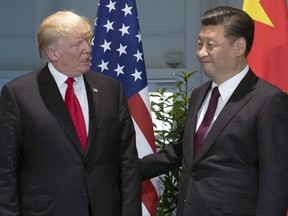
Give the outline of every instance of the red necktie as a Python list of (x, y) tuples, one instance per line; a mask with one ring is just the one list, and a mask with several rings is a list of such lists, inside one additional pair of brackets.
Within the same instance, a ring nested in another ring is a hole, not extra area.
[(213, 91), (212, 92), (208, 107), (208, 108), (202, 121), (196, 133), (195, 132), (194, 145), (194, 158), (196, 157), (200, 150), (206, 134), (211, 124), (217, 107), (218, 101), (218, 99), (220, 95), (218, 88), (219, 87), (214, 87)]
[(73, 123), (80, 141), (82, 148), (85, 153), (86, 150), (87, 140), (87, 136), (85, 123), (84, 118), (80, 104), (74, 92), (73, 84), (75, 79), (70, 77), (64, 82), (68, 85), (67, 88), (65, 96), (65, 103), (67, 107), (71, 117)]

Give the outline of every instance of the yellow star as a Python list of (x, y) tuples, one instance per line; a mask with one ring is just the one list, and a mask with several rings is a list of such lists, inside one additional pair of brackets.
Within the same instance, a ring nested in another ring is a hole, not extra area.
[(268, 16), (260, 3), (260, 0), (244, 0), (243, 6), (243, 10), (249, 14), (252, 18), (253, 19), (268, 25), (274, 27), (274, 26)]

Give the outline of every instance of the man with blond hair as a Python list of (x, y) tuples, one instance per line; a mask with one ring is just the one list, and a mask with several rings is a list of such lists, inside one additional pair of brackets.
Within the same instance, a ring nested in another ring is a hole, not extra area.
[(38, 44), (40, 56), (49, 62), (41, 69), (30, 73), (14, 80), (5, 85), (2, 90), (0, 100), (0, 216), (103, 216), (110, 215), (125, 216), (129, 215), (134, 216), (141, 215), (141, 184), (138, 165), (138, 156), (136, 148), (134, 127), (120, 83), (102, 74), (89, 71), (91, 50), (89, 42), (91, 28), (87, 19), (69, 11), (59, 11), (46, 18), (41, 24), (38, 31)]

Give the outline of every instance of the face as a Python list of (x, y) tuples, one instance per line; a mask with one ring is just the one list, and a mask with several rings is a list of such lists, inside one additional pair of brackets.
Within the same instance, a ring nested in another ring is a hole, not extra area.
[(89, 34), (82, 34), (84, 35), (72, 36), (64, 36), (58, 39), (58, 47), (55, 49), (53, 58), (51, 62), (53, 63), (56, 68), (64, 74), (70, 77), (75, 77), (86, 72), (90, 69), (90, 63), (91, 49), (89, 41)]
[(242, 63), (243, 59), (239, 45), (236, 45), (236, 41), (232, 42), (224, 37), (224, 27), (220, 25), (210, 25), (202, 27), (202, 28), (199, 34), (197, 54), (197, 58), (201, 64), (205, 74), (211, 79), (219, 85), (228, 79), (240, 72), (243, 68)]

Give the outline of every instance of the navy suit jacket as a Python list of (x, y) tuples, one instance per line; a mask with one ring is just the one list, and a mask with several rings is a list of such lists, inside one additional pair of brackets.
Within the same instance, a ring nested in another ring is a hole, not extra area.
[(89, 215), (89, 202), (91, 206), (93, 216), (104, 215), (141, 215), (141, 181), (139, 171), (134, 128), (127, 103), (124, 96), (120, 83), (100, 73), (88, 72), (84, 74), (84, 81), (86, 86), (89, 108), (89, 134), (86, 154), (83, 153), (70, 116), (56, 84), (47, 66), (41, 70), (33, 72), (9, 83), (3, 87), (0, 102), (0, 215), (11, 216), (84, 216)]
[(231, 215), (285, 216), (288, 202), (288, 95), (275, 87), (260, 79), (250, 70), (240, 83), (217, 118), (206, 137), (198, 155), (193, 159), (194, 136), (197, 118), (197, 114), (211, 86), (211, 80), (196, 89), (191, 94), (186, 124), (182, 141), (169, 145), (163, 150), (154, 155), (146, 156), (141, 162), (143, 178), (150, 178), (172, 169), (180, 165), (182, 166), (182, 171), (178, 197), (177, 215), (186, 216), (194, 215), (201, 216)]

